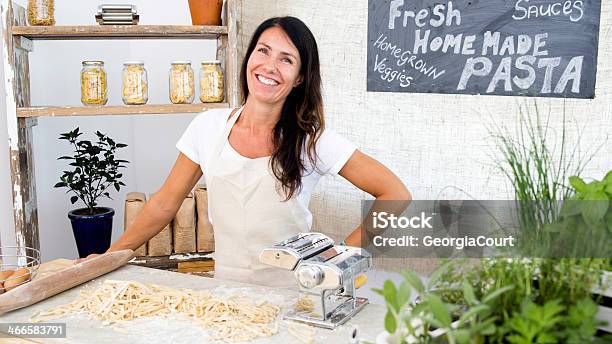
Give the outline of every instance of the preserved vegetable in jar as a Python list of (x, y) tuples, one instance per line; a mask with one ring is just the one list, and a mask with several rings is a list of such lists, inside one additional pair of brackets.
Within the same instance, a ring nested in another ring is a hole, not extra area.
[(102, 105), (106, 104), (108, 100), (107, 95), (107, 76), (104, 67), (104, 62), (100, 61), (83, 61), (82, 64), (83, 67), (80, 74), (81, 82), (81, 102), (85, 105)]
[(216, 60), (217, 61), (203, 61), (201, 65), (201, 70), (200, 83), (201, 93), (200, 100), (204, 103), (222, 102), (224, 100), (224, 96), (223, 73), (220, 65), (220, 61)]
[(169, 97), (172, 104), (189, 104), (193, 102), (195, 94), (194, 73), (190, 61), (175, 61), (171, 63), (169, 75)]
[(28, 0), (27, 13), (28, 11), (28, 21), (30, 25), (37, 26), (51, 26), (55, 24), (54, 11), (54, 0)]
[(144, 67), (144, 62), (138, 61), (132, 61), (128, 62), (125, 62), (122, 73), (122, 99), (125, 104), (130, 105), (139, 105), (146, 104), (148, 100), (148, 90), (147, 73)]

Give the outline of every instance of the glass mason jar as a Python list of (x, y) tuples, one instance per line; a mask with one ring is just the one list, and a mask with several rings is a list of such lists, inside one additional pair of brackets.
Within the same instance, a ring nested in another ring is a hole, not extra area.
[(194, 76), (194, 72), (191, 66), (191, 61), (172, 61), (169, 73), (169, 97), (172, 104), (189, 104), (193, 102), (195, 94)]
[(85, 105), (104, 105), (108, 102), (107, 91), (107, 75), (105, 70), (103, 61), (83, 61), (80, 75), (81, 83), (81, 102)]
[(223, 73), (221, 68), (220, 61), (216, 60), (217, 61), (203, 61), (201, 64), (200, 84), (201, 94), (200, 98), (201, 102), (206, 103), (222, 102), (224, 100), (224, 96)]
[(129, 61), (124, 63), (122, 74), (122, 99), (125, 104), (130, 105), (139, 105), (146, 104), (148, 100), (148, 88), (147, 73), (144, 67), (144, 62), (140, 61)]
[(51, 26), (55, 24), (54, 11), (54, 0), (28, 0), (27, 13), (28, 11), (28, 21), (30, 25), (35, 26)]

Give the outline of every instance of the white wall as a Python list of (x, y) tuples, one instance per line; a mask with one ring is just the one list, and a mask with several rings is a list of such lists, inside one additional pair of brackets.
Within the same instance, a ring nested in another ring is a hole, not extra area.
[[(110, 193), (115, 200), (102, 200), (101, 205), (113, 207), (116, 211), (113, 234), (115, 241), (123, 230), (123, 201), (128, 191), (156, 192), (172, 166), (177, 154), (174, 144), (193, 117), (189, 114), (169, 116), (124, 116), (41, 118), (34, 130), (34, 150), (41, 247), (43, 261), (60, 257), (75, 258), (77, 254), (67, 212), (76, 207), (71, 205), (64, 189), (54, 189), (53, 185), (58, 181), (66, 162), (55, 160), (61, 155), (70, 154), (70, 147), (66, 142), (58, 140), (59, 134), (79, 126), (83, 132), (94, 134), (97, 129), (130, 146), (120, 154), (121, 158), (131, 161), (124, 175), (124, 182), (128, 185), (118, 193), (114, 190)], [(30, 54), (32, 99), (32, 105), (80, 105), (80, 87), (79, 74), (82, 60), (93, 59), (105, 61), (109, 88), (109, 105), (122, 104), (120, 94), (120, 74), (123, 62), (129, 60), (143, 60), (149, 76), (149, 103), (168, 104), (168, 71), (172, 60), (191, 60), (196, 73), (200, 60), (215, 58), (216, 40), (129, 40), (93, 41), (36, 41), (34, 52)], [(191, 25), (187, 1), (175, 2), (170, 6), (168, 1), (158, 0), (133, 0), (140, 14), (140, 24), (168, 24)], [(94, 15), (99, 4), (113, 1), (89, 1), (55, 1), (55, 12), (57, 25), (95, 24)]]
[[(518, 118), (517, 103), (527, 98), (484, 96), (366, 92), (366, 68), (368, 0), (324, 1), (262, 0), (254, 1), (243, 1), (241, 40), (243, 51), (257, 25), (271, 16), (293, 15), (303, 20), (313, 32), (317, 40), (321, 62), (327, 124), (358, 144), (363, 151), (384, 163), (397, 173), (411, 191), (415, 199), (466, 199), (465, 194), (453, 189), (444, 189), (449, 186), (461, 188), (477, 199), (503, 199), (512, 198), (511, 188), (503, 176), (494, 168), (496, 153), (486, 126), (493, 122), (513, 128)], [(542, 107), (552, 106), (553, 132), (558, 132), (561, 125), (561, 108), (566, 103), (568, 112), (578, 123), (567, 123), (572, 136), (576, 136), (576, 126), (582, 129), (582, 151), (601, 145), (612, 130), (612, 37), (612, 3), (604, 0), (602, 6), (596, 100), (582, 100), (538, 99)], [(365, 195), (340, 178), (323, 178), (311, 202), (315, 220), (315, 230), (326, 232), (337, 238), (345, 235), (359, 223), (359, 202)], [(608, 140), (593, 159), (583, 175), (600, 178), (612, 167), (612, 141)]]

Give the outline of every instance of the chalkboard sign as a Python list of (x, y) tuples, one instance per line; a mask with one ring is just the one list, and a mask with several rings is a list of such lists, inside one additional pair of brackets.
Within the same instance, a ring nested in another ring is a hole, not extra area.
[(368, 27), (367, 91), (430, 93), (447, 93), (578, 98), (594, 98), (595, 88), (601, 0), (369, 0)]

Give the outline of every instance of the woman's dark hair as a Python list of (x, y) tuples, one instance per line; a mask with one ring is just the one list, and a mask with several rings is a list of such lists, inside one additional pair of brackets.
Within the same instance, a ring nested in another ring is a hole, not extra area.
[(272, 27), (279, 27), (286, 33), (299, 52), (301, 63), (300, 75), (304, 78), (298, 86), (294, 87), (286, 99), (282, 109), (280, 118), (273, 130), (273, 141), (274, 149), (270, 161), (271, 169), (285, 195), (287, 200), (301, 190), (302, 184), (301, 179), (306, 170), (303, 151), (305, 152), (313, 168), (316, 168), (317, 155), (315, 151), (316, 144), (324, 128), (324, 120), (319, 59), (317, 45), (313, 34), (302, 21), (294, 17), (287, 16), (270, 18), (259, 25), (252, 37), (243, 61), (240, 75), (241, 81), (242, 95), (246, 101), (249, 94), (247, 82), (247, 67), (248, 61), (256, 46), (259, 39), (263, 32)]

